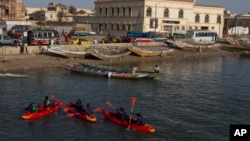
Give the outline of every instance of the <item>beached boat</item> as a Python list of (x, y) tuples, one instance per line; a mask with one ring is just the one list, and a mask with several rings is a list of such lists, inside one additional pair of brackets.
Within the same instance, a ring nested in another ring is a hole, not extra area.
[(65, 50), (58, 48), (51, 48), (53, 47), (44, 46), (42, 49), (41, 53), (46, 53), (53, 54), (68, 58), (84, 58), (86, 54), (86, 52), (70, 51)]
[(245, 41), (239, 41), (239, 43), (240, 45), (245, 47), (250, 48), (250, 42), (248, 41), (249, 42)]
[(146, 73), (142, 73), (138, 72), (139, 73), (132, 74), (132, 72), (111, 70), (103, 69), (105, 68), (100, 68), (92, 66), (81, 64), (83, 65), (69, 65), (68, 64), (67, 69), (72, 71), (75, 72), (81, 73), (94, 75), (107, 77), (112, 78), (117, 78), (134, 79), (145, 78), (150, 74)]
[(203, 48), (209, 48), (214, 47), (218, 45), (215, 41), (196, 41), (196, 42), (189, 39), (180, 39), (174, 40), (170, 39), (166, 41), (166, 43), (168, 46), (177, 47), (180, 49), (193, 50), (195, 50), (200, 47)]
[(100, 50), (94, 49), (92, 53), (91, 51), (91, 55), (92, 55), (99, 59), (104, 60), (119, 59), (120, 59), (125, 56), (129, 55), (131, 52), (126, 48), (122, 48), (124, 49), (110, 49)]
[(146, 48), (140, 47), (132, 46), (128, 48), (130, 51), (142, 57), (146, 57), (157, 56), (164, 56), (174, 51), (174, 49), (166, 48), (162, 49), (164, 48), (158, 48), (160, 49), (154, 48), (156, 49), (152, 48)]

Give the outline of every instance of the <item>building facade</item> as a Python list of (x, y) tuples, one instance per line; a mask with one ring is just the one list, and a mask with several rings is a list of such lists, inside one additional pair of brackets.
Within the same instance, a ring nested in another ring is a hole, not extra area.
[(13, 21), (20, 20), (24, 20), (24, 18), (25, 14), (24, 14), (26, 10), (25, 9), (23, 6), (23, 1), (21, 0), (1, 0), (0, 3), (0, 20), (7, 21)]
[(188, 30), (207, 30), (216, 31), (219, 36), (222, 36), (224, 20), (224, 7), (219, 6), (215, 5), (210, 5), (196, 4), (195, 0), (95, 0), (95, 16), (91, 17), (77, 17), (75, 20), (79, 23), (91, 24), (94, 31), (98, 33), (107, 34), (109, 33), (113, 35), (125, 36), (128, 31), (141, 31), (145, 32), (148, 31), (174, 33), (184, 33)]

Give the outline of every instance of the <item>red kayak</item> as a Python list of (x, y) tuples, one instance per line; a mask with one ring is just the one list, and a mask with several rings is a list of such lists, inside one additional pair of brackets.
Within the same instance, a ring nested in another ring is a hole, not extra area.
[(75, 109), (75, 104), (72, 102), (68, 102), (68, 103), (64, 109), (65, 112), (67, 112), (69, 117), (75, 116), (75, 117), (85, 120), (93, 122), (97, 121), (97, 119), (94, 114), (90, 115), (84, 114), (83, 112), (85, 111), (81, 112), (77, 112)]
[(61, 100), (57, 100), (59, 101), (55, 101), (52, 105), (54, 105), (49, 109), (42, 108), (44, 107), (41, 104), (38, 108), (38, 111), (34, 113), (30, 113), (29, 110), (26, 110), (24, 114), (22, 115), (22, 119), (28, 120), (35, 119), (46, 116), (50, 114), (55, 112), (56, 111), (62, 106), (63, 102)]
[(107, 110), (103, 110), (102, 112), (105, 118), (106, 118), (114, 123), (129, 129), (140, 131), (147, 132), (151, 132), (149, 133), (155, 132), (155, 130), (151, 125), (147, 124), (144, 125), (132, 124), (137, 122), (133, 119), (131, 120), (131, 124), (129, 124), (129, 117), (125, 120), (121, 120), (116, 114)]

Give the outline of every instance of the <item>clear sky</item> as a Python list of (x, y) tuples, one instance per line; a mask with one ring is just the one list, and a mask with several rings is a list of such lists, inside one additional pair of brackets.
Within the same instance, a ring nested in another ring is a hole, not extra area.
[[(227, 9), (225, 10), (231, 11), (231, 13), (243, 14), (246, 13), (250, 12), (250, 0), (196, 0), (197, 2), (195, 3), (204, 4), (219, 5), (224, 7)], [(27, 7), (47, 7), (49, 2), (58, 2), (63, 4), (67, 6), (73, 6), (77, 8), (83, 8), (94, 9), (94, 0), (23, 0), (24, 5)]]

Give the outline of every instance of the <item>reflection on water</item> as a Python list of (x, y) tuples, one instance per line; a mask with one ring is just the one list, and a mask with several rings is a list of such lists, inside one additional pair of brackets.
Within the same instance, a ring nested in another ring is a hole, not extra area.
[[(0, 78), (0, 114), (1, 118), (0, 122), (2, 129), (0, 132), (0, 140), (33, 140), (37, 141), (50, 140), (105, 140), (109, 141), (114, 140), (139, 140), (150, 141), (155, 140), (159, 141), (174, 140), (178, 141), (189, 140), (228, 140), (229, 124), (246, 124), (250, 122), (249, 103), (250, 99), (248, 93), (250, 89), (249, 87), (250, 75), (248, 75), (250, 69), (249, 60), (231, 57), (226, 58), (215, 58), (178, 61), (142, 62), (137, 64), (139, 69), (144, 70), (151, 70), (155, 64), (161, 65), (161, 74), (158, 78), (153, 80), (149, 79), (134, 80), (112, 79), (85, 75), (81, 75), (58, 69), (52, 70), (30, 71), (29, 74), (31, 77), (27, 79), (19, 78)], [(152, 134), (148, 134), (132, 131), (128, 131), (104, 119), (101, 113), (95, 113), (98, 119), (97, 123), (90, 123), (74, 118), (68, 118), (62, 109), (56, 113), (44, 118), (31, 121), (25, 121), (20, 118), (25, 108), (32, 101), (40, 105), (47, 94), (49, 96), (54, 95), (56, 99), (63, 99), (64, 105), (68, 101), (74, 101), (78, 98), (81, 98), (84, 104), (90, 102), (93, 108), (98, 107), (115, 111), (117, 108), (124, 107), (129, 114), (131, 109), (130, 100), (131, 96), (136, 96), (137, 100), (132, 113), (142, 112), (145, 117), (147, 122), (156, 128), (156, 132)], [(134, 65), (131, 64), (122, 64), (113, 67), (128, 68)], [(108, 100), (113, 103), (114, 107), (108, 107), (104, 102)]]

